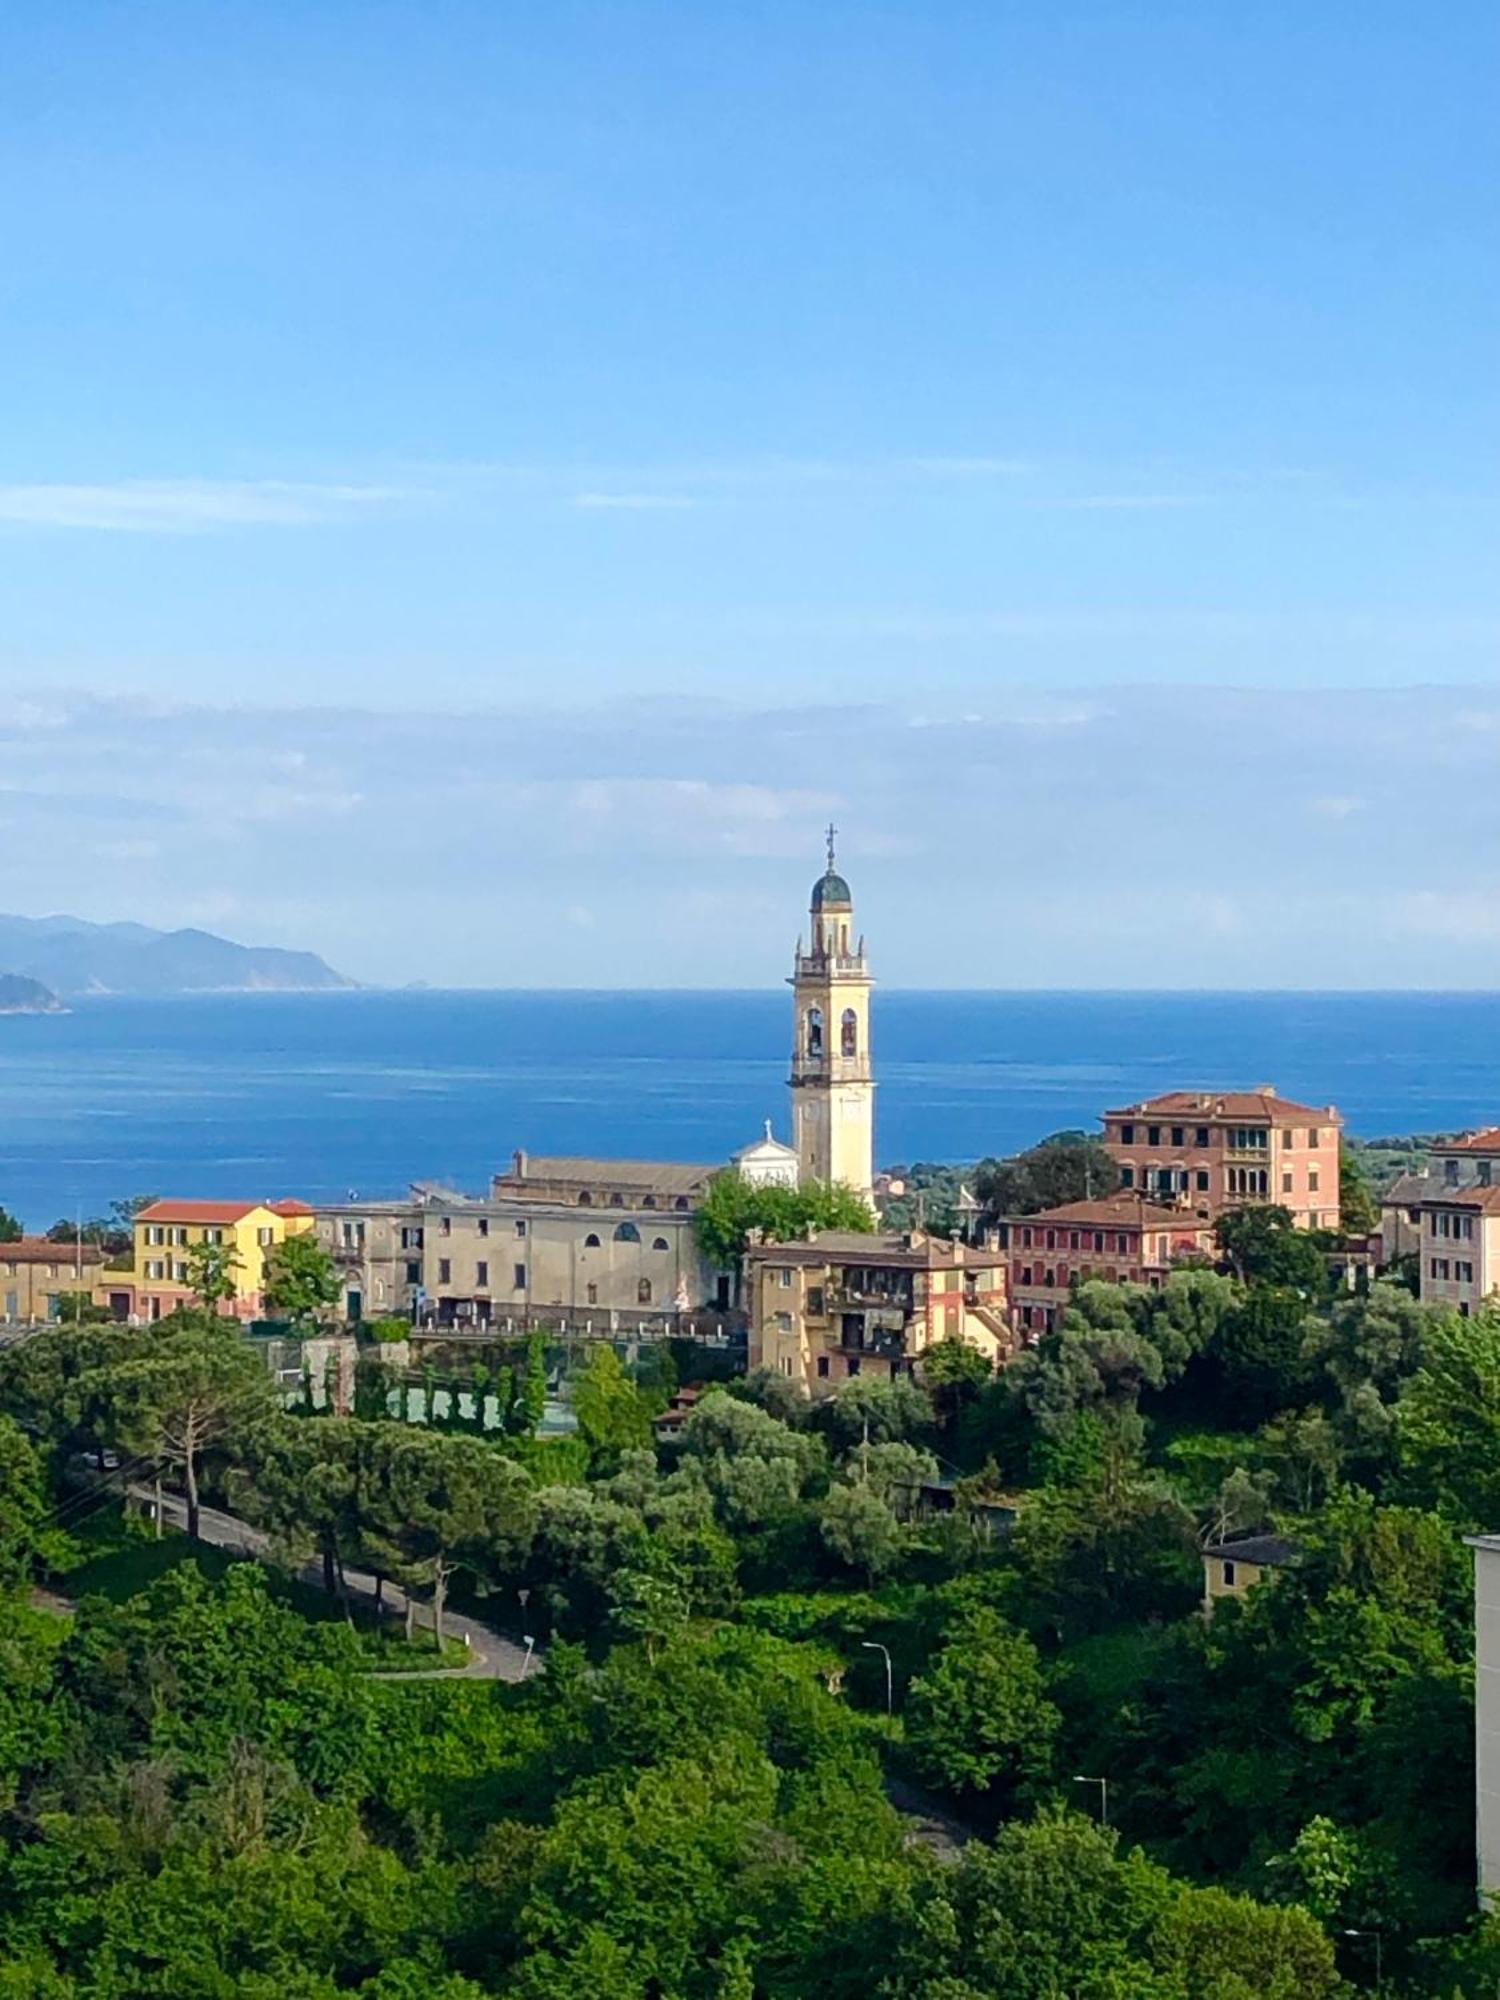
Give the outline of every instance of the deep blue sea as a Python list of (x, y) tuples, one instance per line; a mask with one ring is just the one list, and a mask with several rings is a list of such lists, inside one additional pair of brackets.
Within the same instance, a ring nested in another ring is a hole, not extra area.
[[(0, 1017), (0, 1202), (34, 1226), (138, 1192), (328, 1198), (398, 1192), (418, 1177), (478, 1190), (514, 1148), (717, 1161), (757, 1135), (766, 1116), (787, 1136), (788, 1001), (782, 993), (374, 992), (87, 1001), (61, 1017)], [(1065, 1125), (1088, 1126), (1101, 1109), (1166, 1087), (1274, 1084), (1285, 1094), (1338, 1106), (1360, 1136), (1452, 1128), (1500, 1117), (1500, 994), (889, 993), (876, 995), (878, 1160), (966, 1159), (1015, 1149)]]

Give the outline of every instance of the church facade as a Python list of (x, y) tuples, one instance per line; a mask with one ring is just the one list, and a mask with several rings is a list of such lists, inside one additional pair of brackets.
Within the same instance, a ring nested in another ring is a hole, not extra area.
[[(398, 1315), (436, 1326), (511, 1328), (560, 1323), (583, 1332), (660, 1333), (694, 1315), (729, 1316), (732, 1276), (709, 1267), (698, 1248), (694, 1215), (718, 1166), (709, 1164), (532, 1156), (521, 1150), (482, 1196), (417, 1184), (405, 1199), (324, 1205), (316, 1211), (316, 1232), (339, 1266), (350, 1319)], [(831, 828), (826, 869), (812, 888), (808, 949), (799, 939), (793, 967), (792, 1146), (781, 1143), (767, 1130), (728, 1162), (757, 1186), (795, 1186), (810, 1179), (844, 1182), (868, 1200), (873, 1178), (873, 1078), (870, 1047), (871, 978), (848, 884), (837, 870)]]

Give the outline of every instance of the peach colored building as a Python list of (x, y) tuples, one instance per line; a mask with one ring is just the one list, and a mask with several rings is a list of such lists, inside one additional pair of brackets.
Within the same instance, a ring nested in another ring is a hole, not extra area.
[(861, 1372), (887, 1380), (920, 1372), (920, 1357), (927, 1347), (946, 1338), (962, 1339), (996, 1363), (1011, 1349), (1005, 1254), (998, 1248), (977, 1248), (917, 1233), (877, 1235), (824, 1231), (807, 1241), (754, 1244), (746, 1254), (746, 1290), (750, 1313), (750, 1366), (765, 1366), (796, 1381), (813, 1394), (826, 1393)]
[(1104, 1145), (1120, 1166), (1123, 1188), (1215, 1217), (1226, 1209), (1251, 1203), (1277, 1204), (1288, 1209), (1299, 1228), (1338, 1228), (1341, 1117), (1333, 1106), (1312, 1107), (1283, 1098), (1268, 1084), (1249, 1092), (1177, 1091), (1104, 1113)]
[(1075, 1201), (1038, 1214), (1010, 1219), (1004, 1226), (1009, 1264), (1009, 1289), (1013, 1317), (1024, 1338), (1033, 1338), (1053, 1327), (1075, 1283), (1092, 1279), (1159, 1286), (1179, 1259), (1213, 1253), (1213, 1240), (1210, 1222), (1181, 1208), (1154, 1203), (1136, 1191), (1122, 1191), (1105, 1198)]

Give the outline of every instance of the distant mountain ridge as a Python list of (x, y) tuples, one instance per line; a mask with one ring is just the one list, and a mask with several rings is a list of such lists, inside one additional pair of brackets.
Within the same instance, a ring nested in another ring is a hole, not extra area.
[(0, 914), (0, 966), (66, 996), (94, 994), (162, 995), (220, 991), (310, 991), (348, 988), (355, 984), (312, 952), (243, 945), (202, 930), (189, 928), (167, 932), (131, 922), (97, 924), (66, 916), (31, 918)]

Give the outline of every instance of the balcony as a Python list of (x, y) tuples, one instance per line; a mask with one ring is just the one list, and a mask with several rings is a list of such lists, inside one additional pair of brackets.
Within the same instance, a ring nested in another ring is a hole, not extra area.
[(828, 976), (859, 979), (868, 978), (868, 962), (863, 954), (844, 954), (840, 953), (818, 954), (803, 953), (795, 959), (795, 977), (800, 980), (814, 980)]
[(908, 1351), (905, 1330), (854, 1330), (846, 1326), (839, 1334), (837, 1345), (840, 1353), (893, 1359), (904, 1358)]
[(858, 1309), (883, 1309), (904, 1315), (912, 1309), (912, 1294), (906, 1290), (897, 1291), (856, 1283), (827, 1287), (826, 1298), (830, 1306)]

